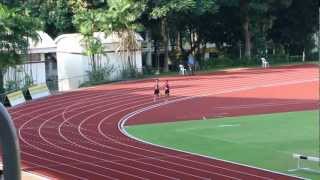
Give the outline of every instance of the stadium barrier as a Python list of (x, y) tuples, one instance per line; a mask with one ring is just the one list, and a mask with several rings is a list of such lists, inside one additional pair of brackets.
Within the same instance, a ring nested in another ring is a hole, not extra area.
[[(53, 94), (58, 94), (68, 88), (69, 84), (63, 83), (66, 81), (73, 82), (79, 85), (77, 88), (89, 86), (93, 86), (95, 85), (108, 83), (122, 81), (139, 79), (149, 77), (149, 78), (156, 77), (155, 73), (159, 71), (163, 73), (163, 69), (154, 67), (145, 67), (141, 68), (135, 68), (136, 73), (132, 76), (131, 72), (125, 72), (129, 74), (126, 74), (119, 71), (122, 77), (113, 77), (109, 79), (107, 77), (105, 81), (95, 82), (90, 82), (87, 74), (65, 78), (57, 79), (48, 79), (40, 85), (36, 85), (29, 87), (17, 87), (13, 89), (8, 90), (1, 94), (0, 95), (0, 103), (1, 103), (7, 106), (11, 106), (7, 99), (7, 96), (12, 93), (14, 93), (18, 91), (22, 91), (22, 93), (25, 97), (25, 100), (30, 100), (35, 99)], [(177, 69), (172, 65), (170, 74), (177, 74)]]
[(308, 167), (304, 167), (302, 163), (302, 161), (306, 161), (319, 163), (320, 162), (320, 158), (319, 157), (307, 156), (299, 154), (294, 153), (293, 155), (292, 155), (294, 159), (297, 159), (297, 167), (298, 168), (289, 170), (289, 172), (293, 172), (295, 171), (302, 170), (316, 173), (320, 173), (320, 171), (318, 170), (313, 169)]
[(44, 97), (51, 95), (49, 90), (46, 84), (40, 84), (42, 85), (37, 85), (29, 87), (27, 91), (28, 95), (30, 95), (30, 96), (32, 100)]
[(10, 93), (5, 96), (5, 98), (4, 102), (8, 104), (12, 107), (17, 105), (22, 104), (26, 102), (25, 98), (21, 90), (20, 90), (18, 91), (17, 91)]

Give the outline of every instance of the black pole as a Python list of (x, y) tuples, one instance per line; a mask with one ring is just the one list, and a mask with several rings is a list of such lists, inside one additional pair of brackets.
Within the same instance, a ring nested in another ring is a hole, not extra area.
[[(318, 16), (319, 24), (318, 22), (319, 27), (318, 32), (318, 68), (319, 74), (318, 81), (319, 79), (318, 84), (318, 99), (319, 97), (318, 102), (318, 134), (319, 132), (318, 139), (319, 137), (318, 141), (319, 147), (318, 152), (319, 150), (318, 155), (320, 159), (320, 5), (318, 1)], [(319, 161), (319, 165), (320, 167), (320, 163)]]
[(3, 174), (4, 180), (21, 180), (20, 160), (20, 156), (19, 145), (15, 127), (8, 112), (4, 106), (0, 103), (0, 139), (2, 151), (3, 167)]

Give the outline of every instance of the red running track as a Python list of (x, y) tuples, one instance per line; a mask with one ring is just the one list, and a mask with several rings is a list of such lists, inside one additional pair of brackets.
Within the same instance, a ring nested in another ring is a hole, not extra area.
[(62, 94), (29, 103), (9, 110), (17, 127), (22, 151), (22, 157), (24, 170), (44, 175), (51, 179), (91, 179), (96, 180), (107, 179), (209, 179), (297, 179), (297, 178), (259, 169), (155, 146), (138, 141), (127, 136), (123, 126), (132, 124), (197, 119), (204, 117), (233, 116), (238, 115), (293, 111), (317, 108), (317, 67), (310, 65), (266, 69), (247, 69), (184, 77), (168, 77), (169, 81), (172, 87), (172, 95), (167, 99), (162, 98), (153, 103), (153, 81), (149, 80), (111, 84)]

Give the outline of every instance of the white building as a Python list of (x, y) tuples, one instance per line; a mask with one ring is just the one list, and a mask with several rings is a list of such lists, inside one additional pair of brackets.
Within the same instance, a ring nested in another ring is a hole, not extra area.
[(56, 45), (51, 37), (47, 33), (38, 31), (39, 41), (35, 41), (29, 40), (28, 57), (26, 62), (13, 68), (13, 67), (8, 68), (4, 76), (5, 87), (8, 88), (15, 83), (20, 87), (23, 87), (26, 83), (26, 81), (32, 81), (33, 84), (41, 84), (46, 83), (46, 80), (57, 75), (54, 66), (55, 57)]
[[(31, 77), (33, 84), (42, 84), (47, 83), (50, 89), (62, 91), (70, 90), (78, 88), (83, 83), (88, 80), (87, 72), (91, 70), (89, 57), (85, 55), (85, 49), (82, 44), (82, 37), (80, 33), (70, 34), (66, 34), (59, 36), (54, 40), (45, 32), (38, 32), (39, 36), (39, 41), (30, 41), (29, 44), (28, 57), (26, 62), (13, 68), (9, 68), (4, 76), (5, 84), (8, 87), (17, 83), (22, 88), (26, 83), (26, 77)], [(143, 40), (140, 35), (136, 34), (136, 39), (138, 47), (131, 56), (124, 53), (124, 51), (119, 47), (120, 43), (120, 40), (116, 33), (110, 35), (106, 37), (104, 33), (95, 33), (95, 37), (99, 39), (103, 44), (105, 48), (105, 52), (103, 56), (101, 56), (101, 64), (105, 67), (113, 67), (113, 70), (110, 76), (110, 80), (115, 80), (121, 78), (121, 71), (126, 65), (129, 58), (138, 71), (142, 71), (141, 43)]]
[[(56, 55), (57, 53), (57, 63), (59, 90), (62, 91), (78, 88), (80, 84), (88, 80), (87, 72), (91, 69), (90, 65), (90, 61), (89, 57), (84, 55), (85, 53), (85, 49), (82, 42), (82, 35), (78, 33), (73, 34), (65, 34), (57, 37), (55, 40), (57, 47)], [(111, 67), (115, 70), (111, 73), (110, 80), (114, 80), (120, 78), (121, 74), (121, 69), (123, 69), (128, 61), (129, 56), (124, 55), (119, 47), (120, 41), (119, 37), (115, 33), (110, 35), (106, 37), (104, 33), (96, 33), (93, 35), (101, 41), (105, 48), (105, 55), (101, 55), (101, 62), (103, 66)], [(138, 70), (142, 71), (141, 43), (143, 39), (136, 33), (136, 39), (139, 48), (134, 52), (134, 56), (133, 63)]]

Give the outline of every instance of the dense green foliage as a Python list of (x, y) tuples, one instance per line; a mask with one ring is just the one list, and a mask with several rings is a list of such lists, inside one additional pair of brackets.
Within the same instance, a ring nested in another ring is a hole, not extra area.
[[(109, 35), (113, 33), (120, 38), (120, 43), (118, 48), (124, 59), (127, 60), (127, 56), (131, 57), (126, 64), (122, 65), (124, 70), (131, 69), (134, 67), (133, 61), (134, 57), (134, 52), (138, 47), (138, 43), (136, 39), (135, 31), (139, 30), (140, 26), (137, 20), (140, 16), (144, 10), (145, 6), (145, 1), (121, 0), (108, 0), (108, 6), (96, 7), (90, 7), (79, 1), (73, 3), (74, 8), (74, 23), (77, 27), (83, 36), (83, 40), (86, 50), (86, 55), (90, 56), (92, 69), (90, 73), (89, 71), (89, 76), (98, 72), (102, 71), (103, 67), (100, 66), (99, 59), (100, 55), (104, 52), (105, 48), (98, 38), (96, 37), (95, 32), (104, 32), (105, 35)], [(99, 79), (100, 81), (104, 79)]]
[(17, 64), (21, 63), (27, 52), (28, 46), (28, 38), (37, 39), (37, 35), (36, 30), (41, 29), (41, 23), (38, 19), (29, 17), (25, 12), (20, 9), (8, 7), (0, 3), (0, 42), (1, 40), (0, 47), (0, 93), (3, 92), (3, 74), (7, 67)]
[[(215, 43), (217, 51), (221, 54), (228, 55), (232, 58), (239, 56), (239, 47), (243, 51), (241, 55), (247, 58), (254, 58), (257, 56), (266, 55), (266, 52), (276, 54), (297, 55), (301, 55), (304, 49), (308, 57), (311, 57), (311, 51), (314, 47), (314, 40), (312, 38), (317, 29), (317, 0), (308, 0), (304, 1), (296, 0), (268, 0), (264, 1), (256, 0), (142, 0), (94, 0), (44, 1), (35, 0), (25, 2), (26, 6), (33, 15), (39, 16), (45, 21), (45, 30), (54, 36), (66, 32), (72, 32), (80, 31), (79, 26), (79, 22), (86, 21), (90, 18), (96, 22), (93, 30), (100, 31), (108, 33), (112, 31), (122, 31), (126, 29), (137, 31), (149, 31), (158, 49), (164, 48), (164, 71), (168, 70), (168, 65), (178, 63), (185, 59), (186, 55), (192, 51), (198, 56), (198, 59), (203, 59), (204, 50), (206, 43)], [(190, 44), (191, 49), (186, 50), (183, 44)], [(169, 45), (174, 49), (169, 52)], [(81, 16), (88, 19), (79, 18)]]
[[(90, 56), (93, 61), (93, 69), (95, 69), (95, 60), (103, 50), (102, 44), (92, 34), (99, 31), (108, 34), (115, 31), (122, 40), (120, 47), (128, 52), (137, 47), (133, 32), (148, 33), (154, 45), (156, 53), (163, 51), (163, 70), (168, 71), (170, 64), (174, 66), (185, 61), (188, 53), (194, 53), (202, 65), (207, 63), (203, 61), (205, 52), (214, 51), (215, 56), (232, 60), (232, 64), (243, 64), (242, 62), (250, 62), (245, 64), (251, 64), (257, 61), (258, 57), (267, 56), (275, 61), (279, 57), (284, 57), (301, 55), (304, 50), (307, 57), (311, 59), (314, 47), (314, 35), (317, 30), (317, 17), (319, 2), (315, 0), (267, 0), (263, 1), (259, 0), (49, 0), (45, 1), (39, 0), (22, 1), (16, 0), (1, 0), (1, 19), (0, 23), (2, 47), (7, 47), (9, 42), (12, 46), (9, 51), (1, 51), (2, 60), (0, 64), (13, 65), (19, 61), (23, 51), (28, 46), (25, 37), (34, 37), (35, 31), (41, 28), (38, 20), (42, 21), (43, 29), (54, 38), (60, 34), (67, 33), (80, 32), (84, 37), (83, 41), (87, 50), (86, 54)], [(207, 48), (207, 43), (215, 43), (214, 50)]]

